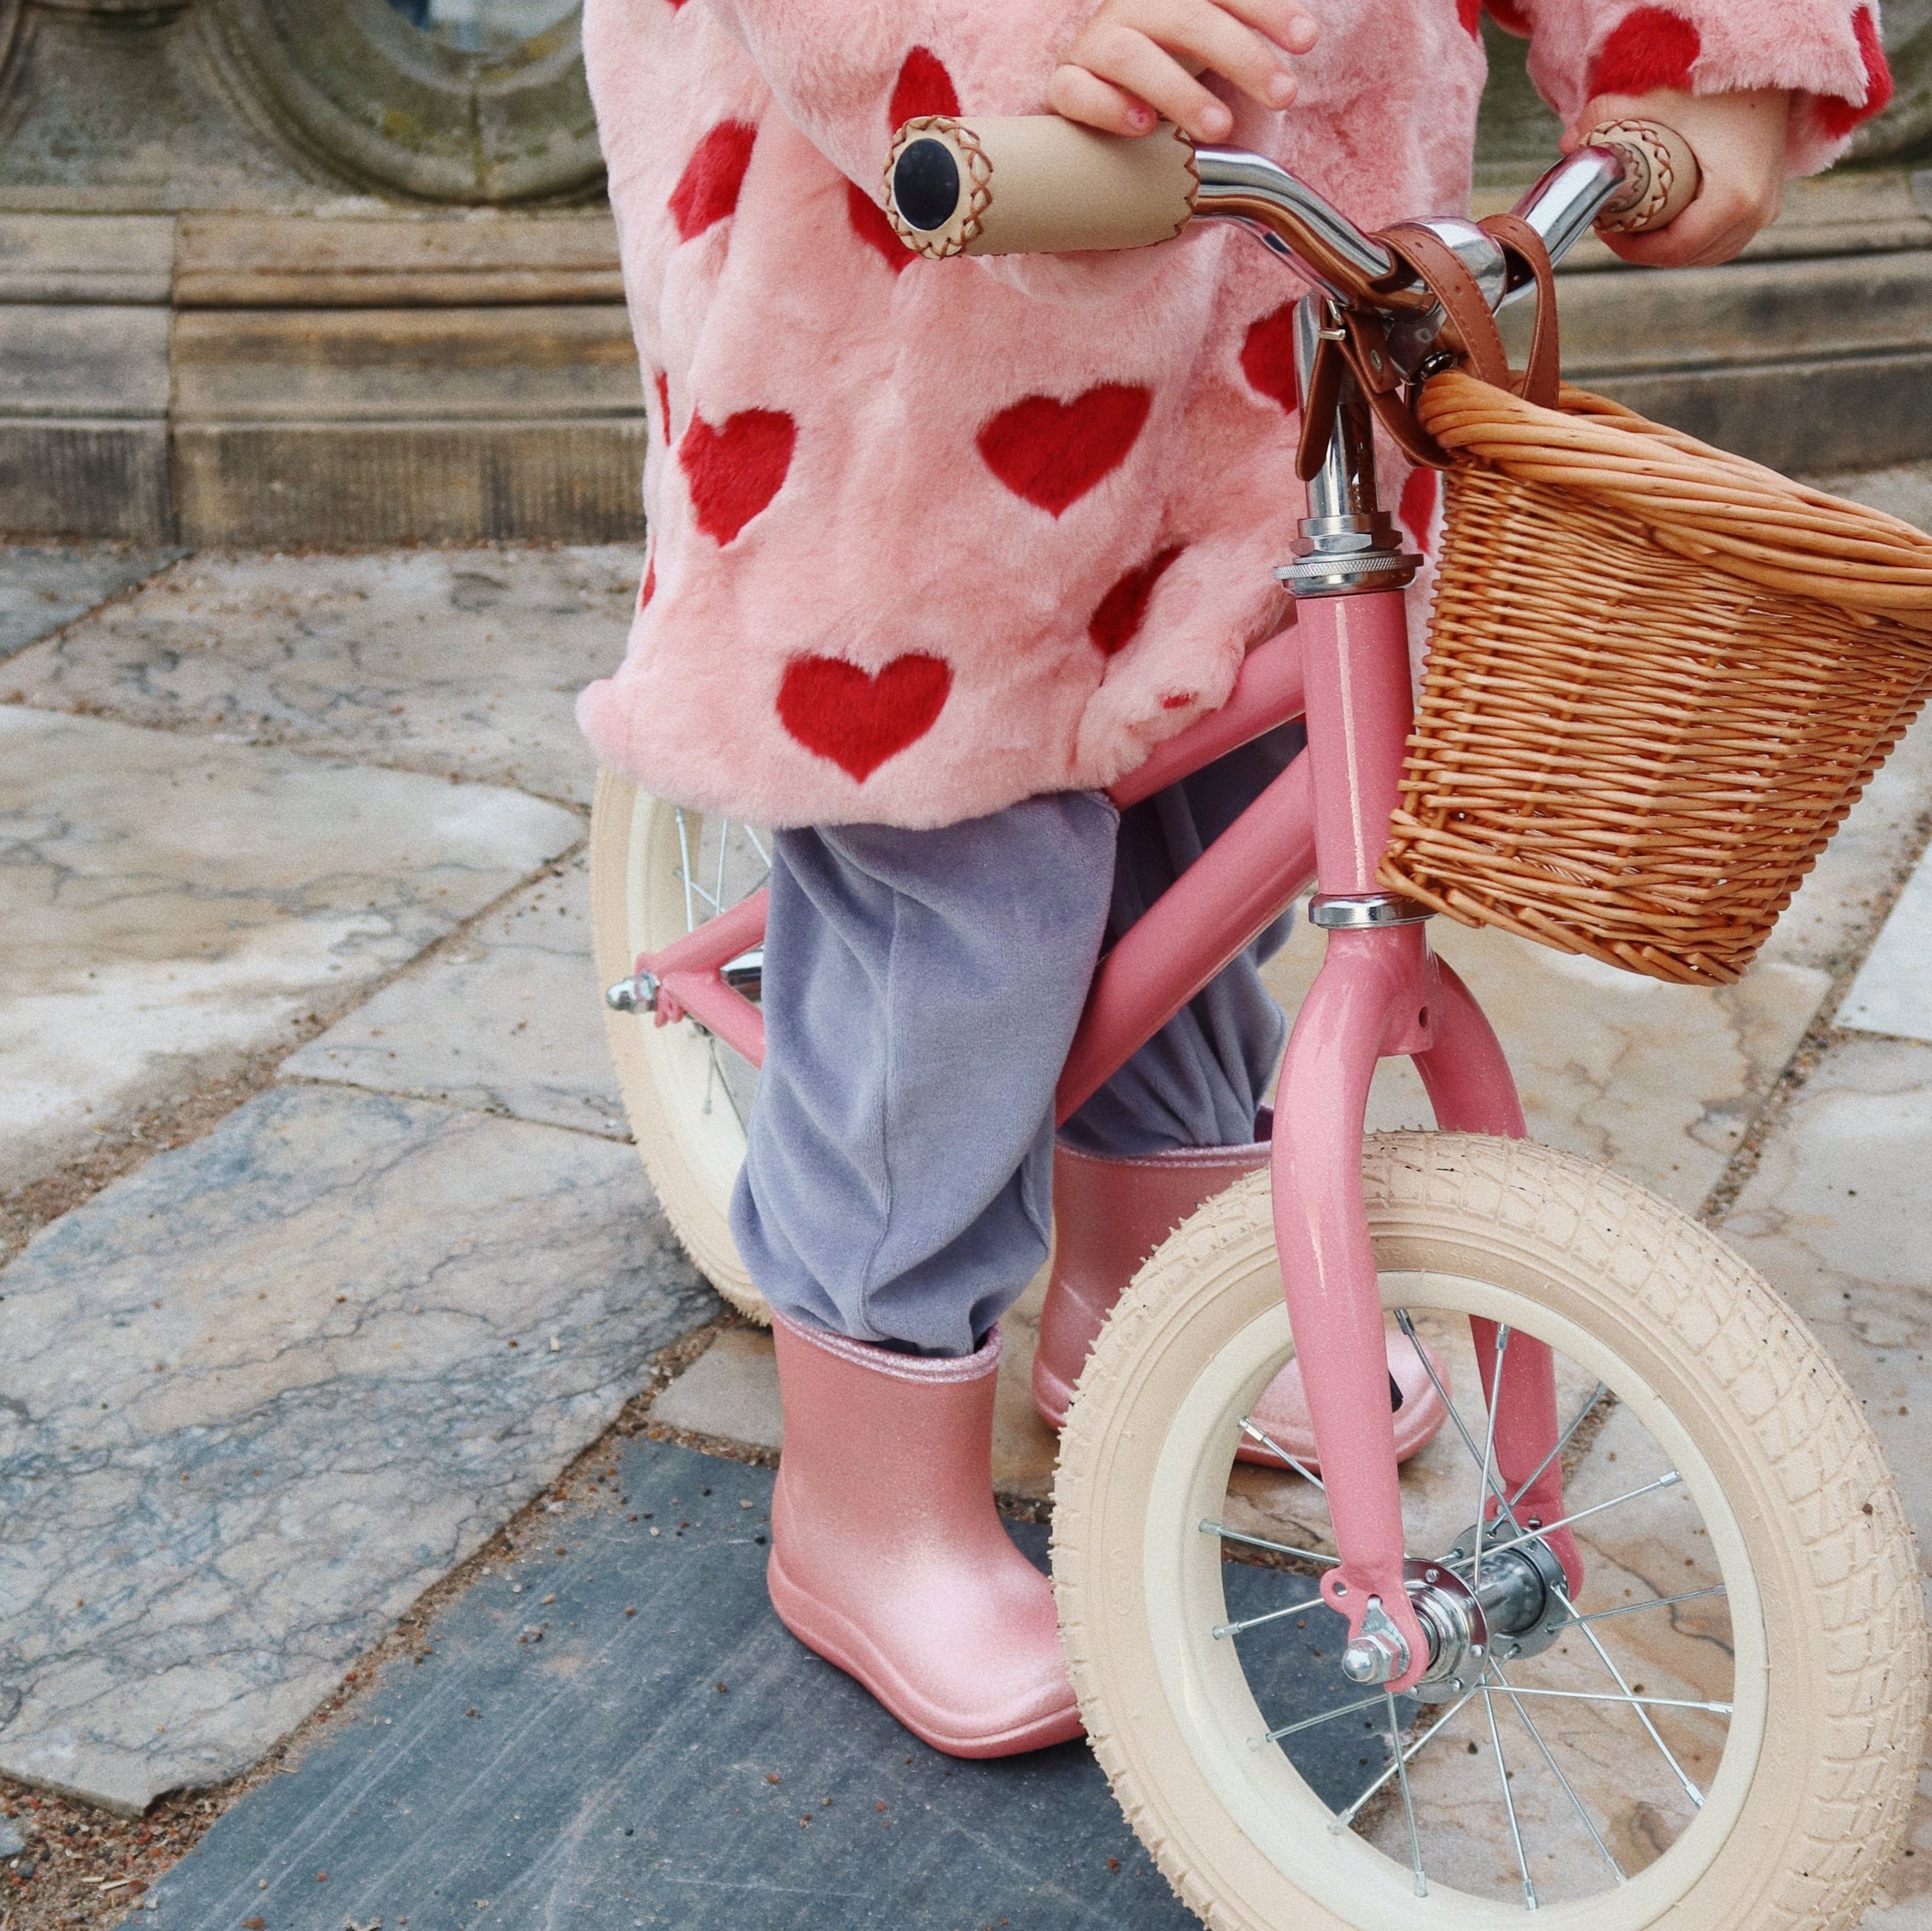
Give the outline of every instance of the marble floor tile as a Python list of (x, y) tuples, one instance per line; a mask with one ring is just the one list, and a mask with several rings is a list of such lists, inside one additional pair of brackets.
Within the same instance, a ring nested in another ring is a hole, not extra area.
[(551, 871), (430, 958), (422, 961), (284, 1063), (280, 1075), (430, 1098), (512, 1117), (628, 1139), (628, 1129), (602, 1021), (602, 1002), (591, 958), (586, 871), (581, 856)]
[(1831, 1047), (1765, 1145), (1756, 1169), (1720, 1231), (1798, 1309), (1851, 1381), (1898, 1477), (1923, 1555), (1932, 1557), (1932, 1199), (1925, 1182), (1932, 1169), (1932, 1046), (1852, 1039)]
[(696, 1361), (686, 1368), (658, 1396), (651, 1408), (652, 1420), (672, 1428), (776, 1451), (782, 1444), (782, 1426), (774, 1348), (768, 1330), (734, 1327), (720, 1333)]
[(0, 706), (0, 1171), (16, 1186), (85, 1149), (117, 1113), (177, 1091), (242, 1054), (286, 1042), (308, 1014), (392, 972), (580, 838), (583, 823), (575, 813), (517, 793), (58, 714)]
[[(1832, 1045), (1766, 1144), (1756, 1171), (1719, 1231), (1796, 1307), (1851, 1381), (1898, 1478), (1929, 1575), (1932, 1573), (1932, 1205), (1924, 1182), (1932, 1168), (1932, 1046), (1854, 1038)], [(1865, 1924), (1873, 1931), (1932, 1931), (1932, 1776), (1923, 1780), (1912, 1837), (1915, 1854), (1895, 1866)]]
[[(152, 1892), (158, 1931), (221, 1931), (259, 1917), (275, 1931), (341, 1931), (345, 1924), (452, 1931), (948, 1931), (1008, 1923), (1025, 1931), (1186, 1931), (1196, 1924), (1131, 1834), (1092, 1753), (1080, 1743), (977, 1763), (944, 1757), (910, 1736), (853, 1681), (811, 1654), (777, 1622), (764, 1586), (770, 1472), (634, 1440), (613, 1458), (630, 1509), (566, 1507), (552, 1546), (484, 1576), (437, 1612), (428, 1664), (393, 1663), (321, 1732), (298, 1766), (252, 1788)], [(1356, 1765), (1331, 1747), (1308, 1774), (1345, 1782)], [(1014, 1540), (1043, 1565), (1046, 1531), (1016, 1524)], [(518, 1641), (541, 1622), (542, 1642)]]
[(1818, 487), (1932, 531), (1932, 463), (1920, 463), (1810, 479)]
[(644, 1196), (630, 1150), (598, 1138), (416, 1101), (336, 1089), (291, 1086), (250, 1101), (205, 1139), (161, 1156), (47, 1229), (0, 1276), (7, 1334), (0, 1383), (0, 1771), (136, 1811), (164, 1789), (218, 1782), (250, 1765), (330, 1691), (346, 1664), (602, 1432), (642, 1381), (650, 1354), (718, 1310)]
[[(1439, 918), (1431, 925), (1431, 941), (1468, 984), (1488, 1013), (1514, 1070), (1534, 1138), (1610, 1165), (1687, 1209), (1696, 1207), (1720, 1176), (1772, 1081), (1798, 1043), (1829, 985), (1825, 973), (1811, 966), (1761, 961), (1738, 985), (1719, 990), (1670, 985), (1485, 929), (1474, 931)], [(1372, 1131), (1432, 1123), (1420, 1080), (1408, 1060), (1384, 1061), (1376, 1077), (1367, 1123)], [(1271, 989), (1292, 1014), (1319, 968), (1323, 937), (1299, 919), (1293, 938), (1265, 973)]]
[(0, 547), (0, 661), (146, 578), (183, 554), (180, 550), (137, 550), (107, 545), (72, 546), (26, 545)]
[(6, 673), (34, 705), (57, 709), (92, 707), (115, 718), (334, 750), (375, 763), (518, 787), (542, 796), (589, 803), (596, 765), (572, 719), (574, 694), (621, 660), (641, 560), (628, 547), (579, 549), (429, 550), (325, 556), (204, 553), (128, 601), (14, 660)]
[(1893, 907), (1874, 945), (1855, 978), (1835, 1018), (1842, 1027), (1932, 1043), (1932, 856), (1922, 859)]
[(1855, 962), (1874, 936), (1879, 907), (1889, 901), (1903, 868), (1916, 856), (1925, 816), (1932, 808), (1932, 712), (1918, 718), (1874, 777), (1822, 853), (1764, 945), (1760, 962), (1816, 967), (1833, 973)]

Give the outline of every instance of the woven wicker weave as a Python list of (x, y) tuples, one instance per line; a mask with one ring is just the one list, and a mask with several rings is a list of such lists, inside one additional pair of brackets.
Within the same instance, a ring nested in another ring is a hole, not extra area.
[(1730, 983), (1744, 970), (1824, 844), (1932, 688), (1932, 539), (1904, 523), (1798, 485), (1567, 385), (1556, 412), (1452, 371), (1427, 384), (1418, 413), (1457, 463), (1448, 475), (1447, 527), (1422, 692), (1382, 880), (1468, 925), (1486, 924), (1668, 981)]

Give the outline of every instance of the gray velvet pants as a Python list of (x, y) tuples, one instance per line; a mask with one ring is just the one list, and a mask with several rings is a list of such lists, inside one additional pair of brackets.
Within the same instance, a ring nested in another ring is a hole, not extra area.
[[(969, 1354), (1038, 1270), (1049, 1247), (1054, 1091), (1102, 943), (1125, 931), (1298, 753), (1301, 732), (1279, 730), (1123, 814), (1097, 793), (1037, 797), (986, 817), (928, 832), (863, 825), (783, 831), (776, 834), (763, 985), (767, 1051), (752, 1108), (748, 1157), (732, 1204), (732, 1228), (754, 1282), (789, 1318), (866, 1340), (936, 1356)], [(1065, 1137), (1082, 1150), (1107, 1156), (1247, 1141), (1282, 1048), (1286, 1021), (1259, 980), (1258, 967), (1286, 936), (1284, 919), (1185, 1008), (1066, 1123)]]

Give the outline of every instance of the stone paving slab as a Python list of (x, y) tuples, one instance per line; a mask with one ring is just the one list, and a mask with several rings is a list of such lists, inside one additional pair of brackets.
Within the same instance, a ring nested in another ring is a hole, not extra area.
[(219, 1782), (250, 1765), (330, 1691), (344, 1667), (599, 1434), (643, 1382), (650, 1355), (718, 1309), (643, 1194), (630, 1149), (593, 1136), (353, 1090), (291, 1086), (256, 1099), (200, 1141), (163, 1155), (45, 1230), (0, 1276), (7, 1345), (0, 1358), (0, 1771), (133, 1812), (166, 1789)]
[(1932, 463), (1920, 463), (1813, 478), (1816, 486), (1910, 522), (1924, 529), (1932, 530)]
[(0, 1173), (16, 1186), (83, 1151), (118, 1112), (165, 1096), (243, 1054), (286, 1043), (308, 1015), (396, 969), (580, 839), (583, 823), (574, 812), (516, 793), (16, 707), (0, 707)]
[(486, 1111), (628, 1139), (629, 1132), (604, 1032), (591, 949), (586, 865), (581, 856), (551, 871), (430, 959), (423, 961), (282, 1063), (281, 1075), (426, 1097)]
[(1898, 1476), (1923, 1553), (1932, 1558), (1932, 1456), (1927, 1450), (1932, 1416), (1932, 1375), (1925, 1358), (1932, 1345), (1932, 1208), (1925, 1182), (1932, 1169), (1932, 1046), (1853, 1039), (1830, 1048), (1766, 1144), (1756, 1171), (1720, 1228), (1726, 1238), (1797, 1307), (1853, 1384)]
[[(1770, 1085), (1798, 1044), (1830, 984), (1826, 973), (1812, 967), (1760, 961), (1737, 986), (1718, 989), (1670, 985), (1486, 929), (1475, 931), (1439, 918), (1431, 923), (1431, 942), (1468, 983), (1492, 1021), (1516, 1075), (1533, 1138), (1614, 1167), (1684, 1208), (1696, 1208), (1720, 1175)], [(1406, 1060), (1383, 1061), (1375, 1077), (1366, 1124), (1372, 1132), (1433, 1123), (1418, 1075)], [(1292, 1014), (1319, 968), (1323, 935), (1298, 919), (1296, 932), (1264, 975), (1276, 996)]]
[(1878, 772), (1822, 853), (1766, 942), (1760, 957), (1762, 962), (1817, 967), (1834, 973), (1855, 961), (1872, 937), (1876, 907), (1887, 902), (1898, 885), (1900, 868), (1917, 854), (1932, 804), (1932, 712), (1921, 716)]
[(1932, 856), (1922, 859), (1892, 910), (1875, 944), (1858, 973), (1835, 1018), (1842, 1027), (1932, 1043)]
[(153, 574), (184, 553), (178, 550), (140, 550), (105, 545), (70, 546), (49, 545), (0, 547), (0, 661)]
[[(854, 1684), (794, 1642), (770, 1612), (763, 1583), (770, 1473), (639, 1441), (618, 1457), (622, 1504), (573, 1507), (556, 1519), (557, 1556), (488, 1575), (437, 1617), (432, 1661), (390, 1668), (294, 1770), (246, 1795), (156, 1889), (153, 1923), (202, 1930), (260, 1916), (273, 1931), (339, 1931), (345, 1922), (434, 1931), (542, 1925), (676, 1927), (677, 1931), (933, 1931), (1006, 1922), (1022, 1931), (1180, 1931), (1193, 1924), (1129, 1832), (1088, 1750), (1078, 1743), (1000, 1763), (956, 1762), (917, 1744)], [(1345, 1798), (1387, 1761), (1378, 1742), (1339, 1725), (1316, 1730), (1322, 1749), (1298, 1759), (1312, 1783)], [(1241, 1610), (1303, 1578), (1229, 1564), (1230, 1602)], [(1285, 1681), (1261, 1687), (1270, 1720), (1324, 1705), (1297, 1700)], [(1015, 1538), (1043, 1567), (1045, 1531), (1016, 1525)]]
[(576, 730), (572, 709), (577, 691), (621, 660), (642, 559), (628, 547), (572, 549), (415, 550), (346, 555), (204, 553), (124, 602), (14, 659), (6, 673), (34, 704), (52, 709), (91, 709), (131, 722), (206, 730), (337, 751), (369, 762), (490, 782), (587, 805), (595, 784), (595, 760)]
[[(1932, 1168), (1932, 1045), (1853, 1038), (1831, 1046), (1767, 1140), (1756, 1171), (1719, 1231), (1797, 1309), (1852, 1384), (1897, 1475), (1929, 1577), (1932, 1577), (1932, 1206), (1924, 1183)], [(1894, 1867), (1878, 1905), (1864, 1921), (1874, 1931), (1932, 1931), (1932, 1778), (1922, 1779), (1910, 1855)]]

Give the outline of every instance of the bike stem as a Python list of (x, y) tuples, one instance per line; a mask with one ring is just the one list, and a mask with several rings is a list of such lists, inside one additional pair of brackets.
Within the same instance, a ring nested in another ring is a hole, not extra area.
[[(1424, 910), (1377, 883), (1413, 714), (1404, 592), (1419, 566), (1376, 502), (1371, 413), (1351, 376), (1343, 375), (1325, 463), (1311, 484), (1295, 561), (1277, 573), (1297, 598), (1313, 787), (1318, 890), (1310, 916), (1329, 933), (1327, 958), (1290, 1033), (1278, 1090), (1272, 1162), (1274, 1210), (1285, 1293), (1341, 1560), (1321, 1584), (1324, 1599), (1349, 1622), (1345, 1669), (1358, 1681), (1406, 1688), (1427, 1668), (1430, 1653), (1405, 1588), (1403, 1530), (1380, 1290), (1363, 1191), (1360, 1148), (1370, 1084), (1379, 1057), (1407, 1054), (1421, 1071), (1441, 1128), (1522, 1137), (1523, 1117), (1501, 1047), (1473, 999), (1427, 946)], [(1512, 1350), (1496, 1438), (1526, 1478), (1556, 1441), (1552, 1369), (1526, 1341)], [(1297, 308), (1297, 359), (1303, 390), (1331, 312), (1324, 298), (1308, 296)]]

